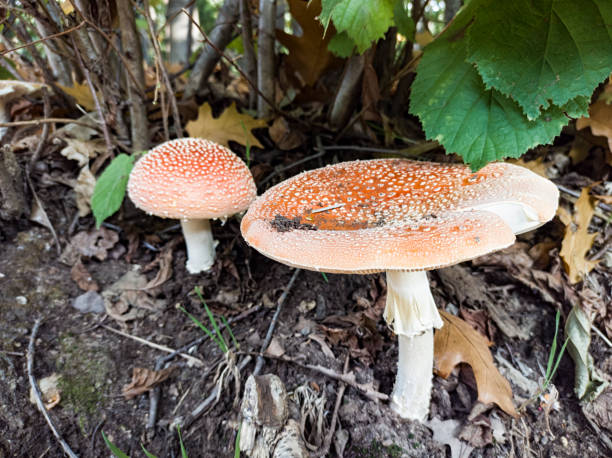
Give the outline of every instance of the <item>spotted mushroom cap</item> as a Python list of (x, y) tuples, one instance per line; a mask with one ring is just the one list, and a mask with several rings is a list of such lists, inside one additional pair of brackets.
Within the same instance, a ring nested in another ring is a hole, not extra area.
[(246, 209), (256, 196), (256, 189), (251, 173), (242, 160), (227, 148), (211, 141), (197, 138), (184, 138), (166, 142), (154, 148), (136, 163), (130, 175), (128, 186), (128, 193), (135, 205), (148, 213), (163, 217), (182, 219), (200, 219), (223, 218)]
[(558, 199), (558, 190), (551, 182), (522, 167), (504, 163), (492, 163), (475, 173), (465, 166), (392, 159), (346, 162), (302, 173), (273, 187), (255, 200), (242, 220), (241, 231), (246, 241), (263, 254), (282, 263), (306, 269), (340, 273), (364, 273), (391, 270), (428, 270), (459, 263), (511, 245), (515, 239), (514, 231), (502, 217), (486, 208), (495, 204), (519, 204), (528, 208), (539, 226), (554, 216)]

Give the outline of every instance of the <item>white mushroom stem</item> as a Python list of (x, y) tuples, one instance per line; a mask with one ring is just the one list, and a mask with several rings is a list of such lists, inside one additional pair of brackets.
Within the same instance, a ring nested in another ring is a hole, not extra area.
[[(4, 102), (4, 101), (0, 100), (0, 123), (5, 123), (10, 122), (10, 118)], [(8, 129), (8, 127), (0, 127), (0, 139), (4, 136)]]
[(213, 238), (209, 219), (182, 219), (181, 223), (187, 250), (187, 257), (186, 268), (189, 273), (194, 274), (209, 270), (213, 266), (215, 257), (215, 249), (217, 242)]
[(399, 346), (398, 368), (395, 385), (391, 397), (391, 408), (403, 418), (422, 421), (426, 418), (429, 408), (432, 385), (433, 357), (433, 328), (440, 328), (443, 324), (430, 290), (426, 271), (407, 272), (397, 271), (387, 271), (387, 301), (384, 315), (387, 322), (398, 336)]

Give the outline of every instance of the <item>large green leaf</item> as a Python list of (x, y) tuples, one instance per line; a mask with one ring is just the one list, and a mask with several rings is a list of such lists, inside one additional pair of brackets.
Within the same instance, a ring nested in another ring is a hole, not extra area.
[(487, 90), (474, 66), (467, 61), (467, 43), (460, 22), (469, 23), (464, 16), (442, 36), (437, 39), (425, 49), (412, 89), (410, 110), (418, 115), (428, 138), (438, 140), (446, 149), (447, 153), (458, 153), (474, 169), (480, 168), (488, 162), (506, 157), (518, 157), (529, 148), (552, 141), (568, 121), (559, 107), (552, 107), (536, 121), (529, 121), (523, 114), (519, 105), (496, 90)]
[(579, 96), (589, 97), (597, 85), (605, 79), (612, 69), (612, 0), (523, 0), (505, 1), (487, 0), (477, 11), (474, 22), (469, 31), (469, 60), (477, 65), (478, 70), (488, 88), (494, 88), (517, 101), (529, 119), (536, 119), (551, 105), (562, 106)]
[(100, 176), (96, 183), (91, 201), (91, 208), (96, 220), (97, 228), (108, 217), (115, 213), (120, 207), (123, 201), (129, 176), (134, 164), (135, 157), (124, 154), (120, 154), (111, 162)]
[(386, 33), (389, 27), (393, 25), (394, 5), (394, 0), (373, 0), (369, 1), (355, 0), (322, 0), (322, 10), (319, 18), (326, 29), (331, 19), (338, 33), (345, 31), (355, 43), (359, 54), (363, 52)]

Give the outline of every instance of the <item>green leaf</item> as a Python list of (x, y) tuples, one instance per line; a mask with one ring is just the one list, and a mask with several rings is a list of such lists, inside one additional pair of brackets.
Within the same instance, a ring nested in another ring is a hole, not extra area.
[(147, 457), (148, 458), (158, 458), (158, 457), (150, 452), (141, 444), (141, 447), (143, 451)]
[(383, 37), (385, 33), (393, 23), (393, 12), (394, 0), (375, 0), (370, 1), (354, 0), (322, 0), (322, 10), (319, 18), (326, 29), (331, 19), (338, 33), (346, 31), (349, 37), (356, 43), (358, 53), (362, 53), (370, 47), (379, 39)]
[(91, 200), (91, 205), (92, 211), (96, 220), (96, 226), (99, 227), (104, 220), (116, 212), (120, 207), (125, 195), (129, 175), (134, 165), (135, 157), (124, 154), (120, 154), (109, 164), (97, 180)]
[(469, 31), (469, 60), (476, 64), (487, 88), (495, 88), (518, 102), (530, 120), (536, 119), (551, 105), (562, 106), (579, 96), (590, 97), (596, 86), (606, 78), (612, 69), (612, 3), (608, 0), (520, 0), (504, 2), (488, 0), (481, 5), (476, 13), (474, 24)]
[(338, 33), (333, 36), (328, 44), (328, 50), (337, 56), (342, 58), (346, 58), (350, 57), (353, 53), (356, 47), (355, 42), (350, 38), (346, 32), (341, 32), (343, 33)]
[[(475, 170), (489, 162), (506, 157), (518, 157), (529, 148), (552, 141), (568, 120), (559, 108), (552, 107), (536, 121), (528, 121), (518, 104), (495, 90), (487, 90), (474, 66), (467, 61), (467, 42), (458, 25), (447, 29), (446, 33), (430, 44), (425, 50), (417, 71), (417, 75), (412, 87), (410, 110), (421, 119), (427, 138), (439, 141), (446, 149), (447, 153), (457, 153)], [(456, 23), (469, 22), (469, 17), (463, 17)], [(469, 5), (475, 4), (474, 0)]]
[(572, 118), (589, 117), (589, 113), (588, 110), (590, 102), (590, 97), (579, 96), (569, 101), (564, 105), (561, 108), (567, 115)]
[(394, 21), (397, 28), (398, 32), (404, 36), (407, 40), (413, 42), (416, 28), (408, 7), (408, 2), (401, 0), (396, 0), (394, 6)]
[(129, 458), (129, 456), (122, 451), (109, 440), (106, 436), (102, 430), (101, 433), (104, 441), (106, 445), (114, 455), (118, 458)]
[(574, 306), (567, 318), (565, 327), (565, 331), (568, 341), (567, 349), (569, 353), (574, 361), (575, 369), (575, 393), (580, 400), (591, 401), (597, 397), (607, 386), (608, 384), (598, 372), (593, 363), (593, 359), (589, 353), (591, 327), (591, 323), (588, 317), (582, 309), (578, 306)]

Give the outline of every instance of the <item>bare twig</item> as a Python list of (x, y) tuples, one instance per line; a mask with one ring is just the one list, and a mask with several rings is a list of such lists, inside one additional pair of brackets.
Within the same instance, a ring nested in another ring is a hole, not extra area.
[(89, 71), (85, 65), (79, 49), (73, 37), (71, 39), (79, 65), (85, 77), (94, 101), (99, 116), (108, 154), (112, 154), (113, 148), (110, 135), (104, 114), (96, 91), (91, 79)]
[(263, 367), (264, 361), (263, 355), (271, 341), (282, 307), (297, 277), (301, 270), (302, 269), (296, 268), (290, 280), (278, 301), (277, 307), (269, 326), (266, 336), (260, 350), (253, 373), (253, 375), (259, 375)]
[[(263, 356), (266, 358), (284, 362), (294, 364), (305, 369), (314, 371), (335, 380), (341, 381), (363, 393), (368, 398), (374, 401), (385, 401), (389, 400), (389, 396), (387, 394), (376, 391), (371, 384), (363, 384), (356, 381), (355, 375), (352, 371), (345, 374), (338, 373), (333, 370), (320, 365), (313, 365), (299, 362), (297, 359), (285, 356), (280, 356), (280, 357), (264, 354)], [(256, 354), (254, 353), (249, 353), (245, 352), (245, 354)]]
[(259, 6), (260, 12), (258, 26), (258, 48), (257, 71), (257, 86), (260, 92), (257, 102), (257, 111), (259, 117), (267, 117), (271, 115), (275, 106), (268, 101), (274, 100), (275, 88), (275, 31), (276, 9), (276, 0), (259, 0)]
[[(26, 173), (29, 177), (29, 167), (33, 166), (37, 161), (47, 140), (49, 132), (49, 123), (44, 123), (42, 133), (39, 142), (35, 151), (30, 158), (29, 165), (26, 169)], [(51, 110), (49, 96), (48, 92), (46, 87), (43, 87), (42, 90), (43, 97), (44, 115), (45, 119), (49, 117)]]
[[(340, 380), (338, 391), (331, 422), (329, 429), (324, 439), (324, 441), (321, 447), (314, 455), (316, 457), (320, 457), (327, 456), (329, 452), (335, 431), (338, 418), (338, 414), (341, 403), (346, 387), (346, 383)], [(348, 374), (349, 355), (346, 355), (343, 371), (344, 375)]]
[[(168, 355), (163, 356), (157, 359), (155, 366), (155, 370), (160, 371), (163, 367), (163, 366), (181, 352), (185, 352), (195, 346), (199, 345), (210, 338), (207, 334), (181, 347)], [(149, 417), (146, 426), (147, 429), (151, 429), (155, 426), (157, 415), (157, 411), (162, 387), (158, 386), (150, 391), (150, 398)], [(238, 315), (227, 320), (227, 324), (232, 324), (245, 318), (262, 309), (261, 303), (260, 305), (253, 307)], [(226, 326), (225, 322), (218, 324), (220, 330), (223, 330)]]
[[(172, 354), (176, 354), (176, 350), (169, 347), (151, 342), (147, 340), (124, 332), (106, 325), (101, 325), (101, 327), (109, 331), (130, 339), (134, 340), (140, 343), (159, 350)], [(199, 367), (204, 367), (204, 362), (199, 359), (187, 354), (183, 353), (178, 353), (178, 355), (190, 362)]]
[(87, 23), (81, 22), (80, 24), (64, 31), (51, 35), (42, 38), (38, 40), (33, 41), (17, 47), (0, 52), (0, 56), (3, 56), (7, 54), (18, 50), (24, 48), (29, 47), (48, 40), (60, 36), (70, 33), (83, 27)]
[[(176, 137), (180, 138), (183, 134), (180, 115), (178, 108), (177, 102), (172, 85), (165, 67), (163, 63), (163, 59), (155, 31), (155, 27), (150, 14), (149, 0), (144, 0), (142, 9), (140, 9), (147, 22), (150, 37), (156, 57), (155, 64), (156, 70), (156, 74), (161, 74), (165, 91), (169, 99), (173, 118)], [(166, 128), (166, 137), (168, 137), (167, 127)], [(164, 113), (166, 118), (167, 113)], [(135, 5), (134, 1), (132, 0), (133, 4)], [(165, 124), (167, 126), (167, 120)]]
[(60, 123), (69, 124), (69, 123), (86, 126), (97, 131), (101, 132), (103, 130), (101, 128), (84, 121), (81, 121), (77, 119), (67, 118), (45, 118), (41, 119), (38, 119), (21, 121), (17, 121), (0, 123), (0, 127), (11, 127), (28, 126), (44, 124), (53, 123)]
[(218, 13), (214, 28), (212, 30), (209, 38), (185, 8), (181, 11), (189, 16), (192, 22), (199, 30), (208, 45), (203, 50), (197, 59), (185, 88), (183, 96), (183, 100), (187, 100), (193, 98), (204, 85), (212, 72), (217, 62), (222, 55), (222, 51), (230, 42), (232, 38), (232, 30), (238, 18), (239, 7), (238, 6), (238, 0), (225, 0)]
[[(253, 42), (251, 14), (250, 4), (248, 0), (240, 0), (240, 16), (241, 32), (244, 51), (243, 59), (244, 61), (244, 70), (248, 77), (247, 81), (256, 81), (257, 76), (256, 69), (256, 60)], [(254, 108), (256, 101), (256, 91), (249, 91), (249, 107)]]
[[(179, 426), (181, 430), (186, 430), (204, 412), (215, 402), (219, 394), (219, 385), (216, 384), (207, 398), (198, 405), (189, 415), (186, 419), (177, 419), (171, 424)], [(246, 356), (237, 366), (238, 371), (242, 371), (251, 360), (251, 356)]]
[(65, 453), (71, 458), (79, 458), (70, 447), (67, 442), (63, 439), (46, 409), (43, 402), (41, 393), (36, 380), (33, 374), (34, 370), (35, 339), (42, 321), (40, 318), (35, 321), (31, 334), (28, 347), (27, 358), (27, 369), (29, 382), (35, 396), (37, 407), (43, 415), (47, 423), (53, 434), (60, 444)]

